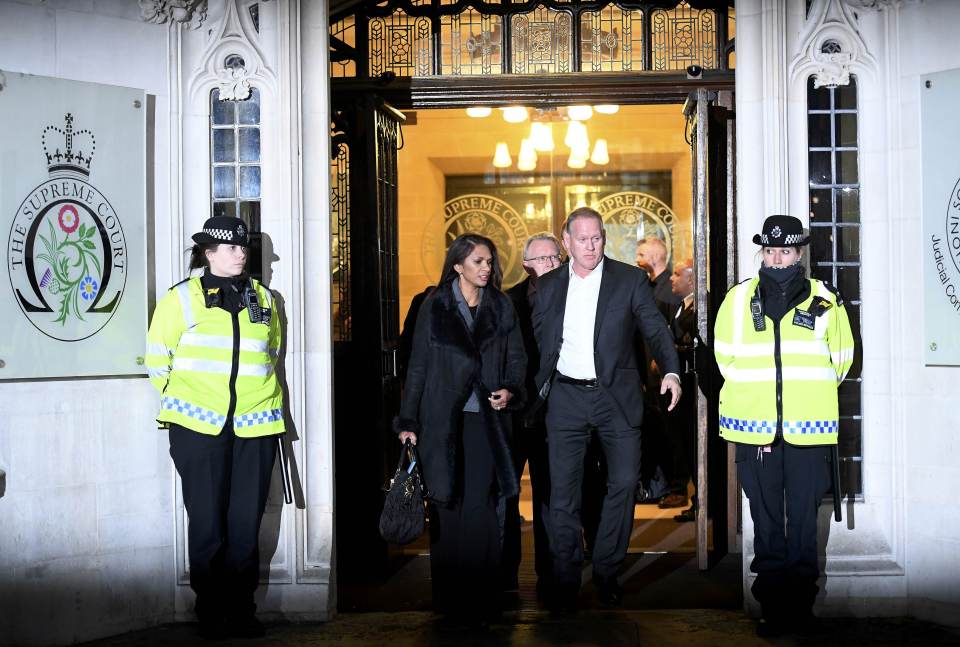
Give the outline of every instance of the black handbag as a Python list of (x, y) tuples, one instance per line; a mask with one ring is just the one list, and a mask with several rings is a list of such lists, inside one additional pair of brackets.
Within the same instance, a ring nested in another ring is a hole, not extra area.
[(419, 457), (416, 447), (409, 440), (404, 443), (395, 473), (388, 486), (379, 524), (380, 533), (384, 540), (390, 543), (402, 545), (410, 543), (417, 539), (425, 530), (426, 515), (424, 500), (424, 492)]

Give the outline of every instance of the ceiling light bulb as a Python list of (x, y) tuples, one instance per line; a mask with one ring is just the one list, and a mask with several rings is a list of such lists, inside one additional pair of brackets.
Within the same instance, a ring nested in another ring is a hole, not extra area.
[(598, 113), (608, 115), (616, 114), (620, 109), (619, 105), (611, 104), (602, 104), (600, 105), (593, 106), (593, 110)]
[(520, 150), (518, 154), (518, 169), (526, 171), (532, 170), (536, 167), (537, 159), (537, 155), (532, 142), (529, 138), (522, 140)]
[(572, 152), (567, 161), (567, 165), (569, 168), (578, 169), (584, 168), (586, 164), (586, 160)]
[(503, 117), (506, 122), (511, 123), (520, 123), (524, 121), (528, 118), (528, 113), (526, 108), (522, 106), (511, 106), (502, 109), (503, 111)]
[(492, 113), (492, 109), (489, 107), (469, 107), (465, 110), (467, 115), (472, 118), (483, 118), (488, 116)]
[(572, 121), (568, 123), (567, 130), (564, 141), (565, 145), (569, 148), (582, 148), (590, 146), (586, 127), (582, 122), (576, 121)]
[(604, 138), (596, 140), (590, 160), (593, 164), (600, 165), (605, 165), (609, 163), (609, 156), (607, 142)]
[(567, 107), (567, 115), (571, 120), (582, 121), (588, 120), (593, 115), (593, 110), (591, 106), (587, 105), (575, 105)]
[(553, 150), (555, 146), (553, 137), (552, 124), (540, 122), (534, 122), (531, 127), (530, 139), (532, 142), (535, 150), (539, 152), (549, 152)]
[(504, 142), (500, 142), (496, 144), (495, 154), (493, 160), (493, 166), (497, 168), (506, 168), (512, 165), (512, 159), (507, 144)]

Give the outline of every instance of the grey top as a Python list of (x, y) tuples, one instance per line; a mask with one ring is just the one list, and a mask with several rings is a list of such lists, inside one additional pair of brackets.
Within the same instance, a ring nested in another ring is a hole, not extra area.
[[(459, 312), (471, 333), (473, 332), (475, 323), (473, 315), (460, 289), (458, 280), (454, 280), (451, 285), (458, 308)], [(470, 395), (463, 408), (463, 412), (480, 413), (480, 408), (479, 401), (476, 394), (476, 390), (472, 389)], [(480, 287), (477, 305), (478, 309), (483, 301), (484, 289)]]

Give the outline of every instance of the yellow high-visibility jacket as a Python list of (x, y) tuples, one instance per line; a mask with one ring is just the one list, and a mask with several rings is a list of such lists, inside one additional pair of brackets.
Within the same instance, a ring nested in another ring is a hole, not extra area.
[(199, 277), (193, 277), (172, 287), (157, 304), (147, 336), (146, 363), (150, 380), (162, 395), (157, 421), (161, 423), (175, 423), (203, 434), (218, 435), (226, 425), (232, 389), (236, 392), (236, 402), (232, 420), (234, 432), (238, 437), (257, 437), (283, 433), (284, 427), (281, 387), (274, 371), (281, 340), (279, 317), (273, 307), (271, 292), (253, 280), (261, 307), (272, 309), (269, 324), (251, 322), (246, 308), (238, 314), (235, 328), (232, 314), (219, 307), (207, 307)]
[[(755, 330), (750, 304), (760, 280), (754, 277), (731, 288), (719, 310), (714, 329), (715, 356), (725, 381), (720, 394), (719, 412), (721, 436), (728, 441), (756, 445), (771, 444), (779, 432), (786, 442), (795, 445), (828, 445), (837, 443), (839, 422), (837, 389), (852, 365), (854, 355), (854, 341), (848, 317), (841, 299), (820, 280), (810, 279), (811, 294), (801, 303), (788, 311), (778, 323), (765, 316), (765, 331)], [(815, 317), (807, 315), (816, 296), (823, 300), (823, 313)]]

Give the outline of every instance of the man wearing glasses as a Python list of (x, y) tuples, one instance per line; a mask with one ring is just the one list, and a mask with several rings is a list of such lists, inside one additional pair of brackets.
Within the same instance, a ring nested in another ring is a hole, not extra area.
[[(542, 411), (532, 413), (529, 408), (519, 414), (514, 422), (513, 455), (519, 483), (525, 463), (529, 461), (532, 496), (535, 554), (535, 570), (538, 576), (537, 591), (541, 596), (548, 592), (552, 574), (547, 525), (550, 483), (545, 429)], [(507, 291), (516, 309), (527, 354), (527, 381), (528, 400), (535, 401), (534, 377), (539, 366), (539, 357), (532, 327), (531, 314), (539, 277), (561, 265), (560, 242), (551, 233), (543, 232), (532, 236), (525, 242), (523, 266), (528, 274), (527, 278)], [(518, 571), (521, 558), (521, 532), (518, 499), (506, 501), (503, 556), (501, 561), (503, 570), (503, 590), (508, 591), (518, 589)]]

